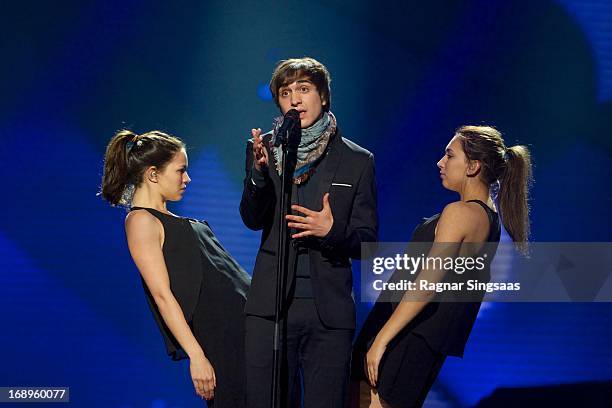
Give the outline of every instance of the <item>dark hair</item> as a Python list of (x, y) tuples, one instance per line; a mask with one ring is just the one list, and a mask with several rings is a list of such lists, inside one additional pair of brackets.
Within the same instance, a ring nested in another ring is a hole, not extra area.
[(528, 254), (528, 243), (530, 231), (529, 212), (529, 189), (532, 183), (532, 169), (530, 152), (526, 146), (518, 145), (510, 147), (506, 147), (501, 134), (497, 129), (489, 126), (463, 126), (455, 130), (468, 160), (479, 160), (481, 167), (479, 175), (485, 184), (492, 186), (499, 180), (498, 206), (504, 226), (519, 250), (524, 254)]
[(280, 108), (278, 91), (281, 87), (292, 83), (301, 78), (307, 78), (314, 83), (322, 99), (326, 103), (323, 107), (323, 111), (329, 111), (331, 104), (331, 92), (330, 88), (331, 80), (330, 74), (326, 67), (315, 59), (308, 57), (283, 60), (280, 61), (275, 68), (270, 82), (269, 87), (274, 99), (276, 105)]
[(142, 183), (144, 171), (150, 166), (154, 166), (161, 171), (172, 159), (176, 153), (186, 146), (179, 138), (171, 136), (160, 131), (151, 131), (139, 135), (129, 130), (121, 130), (114, 135), (107, 146), (104, 161), (104, 169), (100, 194), (106, 200), (113, 205), (129, 205), (122, 197), (125, 190), (128, 185), (138, 186)]

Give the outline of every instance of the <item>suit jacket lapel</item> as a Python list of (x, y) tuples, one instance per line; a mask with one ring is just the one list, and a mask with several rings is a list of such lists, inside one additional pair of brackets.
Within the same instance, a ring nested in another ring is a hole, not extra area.
[[(320, 211), (322, 208), (322, 201), (324, 193), (328, 192), (338, 167), (341, 161), (342, 152), (341, 151), (341, 135), (338, 129), (332, 138), (326, 152), (326, 156), (319, 165), (315, 174), (316, 190), (314, 195), (308, 196), (304, 206), (315, 211)], [(276, 161), (270, 149), (269, 152), (269, 175), (277, 190), (280, 189), (280, 185), (281, 181), (276, 169)], [(268, 139), (270, 141), (271, 135)]]
[(307, 199), (307, 208), (316, 211), (322, 210), (323, 196), (326, 192), (328, 192), (338, 167), (341, 161), (341, 135), (338, 129), (330, 142), (325, 156), (317, 169), (317, 174), (315, 174), (316, 188), (316, 193)]

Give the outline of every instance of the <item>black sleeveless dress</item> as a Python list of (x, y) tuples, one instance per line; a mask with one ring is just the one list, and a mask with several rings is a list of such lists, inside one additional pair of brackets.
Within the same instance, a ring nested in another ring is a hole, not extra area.
[[(208, 402), (208, 407), (223, 408), (239, 408), (245, 406), (244, 306), (250, 282), (250, 277), (221, 245), (206, 222), (167, 214), (151, 208), (132, 207), (131, 211), (144, 209), (161, 221), (164, 229), (164, 243), (162, 249), (169, 277), (171, 289), (184, 314), (185, 318), (214, 369), (217, 382), (214, 400)], [(148, 303), (164, 340), (168, 355), (174, 360), (187, 358), (186, 354), (165, 324), (150, 292), (143, 279), (143, 285)]]
[[(484, 292), (478, 301), (468, 302), (431, 301), (404, 329), (402, 329), (388, 346), (379, 366), (377, 390), (381, 398), (392, 407), (421, 407), (445, 360), (448, 355), (461, 357), (479, 310)], [(389, 296), (383, 293), (372, 308), (355, 342), (352, 361), (352, 380), (366, 380), (364, 366), (365, 356), (376, 336), (399, 304), (382, 300), (384, 296)], [(498, 214), (480, 200), (468, 200), (482, 206), (487, 213), (489, 221), (489, 234), (486, 241), (490, 243), (486, 248), (487, 253), (485, 267), (480, 274), (490, 280), (490, 264), (493, 260), (501, 234), (501, 226)], [(430, 249), (435, 238), (435, 229), (441, 214), (437, 214), (424, 220), (415, 228), (410, 242), (428, 243), (425, 253)]]

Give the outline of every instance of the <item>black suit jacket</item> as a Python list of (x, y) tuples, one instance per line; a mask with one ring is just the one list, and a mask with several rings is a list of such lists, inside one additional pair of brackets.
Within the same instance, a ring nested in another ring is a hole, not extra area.
[[(321, 321), (331, 328), (355, 329), (355, 309), (352, 294), (352, 272), (350, 258), (357, 259), (361, 258), (361, 242), (377, 242), (378, 228), (377, 203), (373, 154), (356, 144), (342, 137), (339, 129), (330, 141), (326, 155), (319, 164), (312, 182), (316, 183), (317, 194), (302, 206), (318, 211), (322, 210), (322, 198), (325, 192), (330, 192), (330, 205), (334, 221), (331, 229), (326, 237), (319, 239), (306, 240), (309, 250), (310, 272), (315, 302)], [(267, 147), (272, 136), (269, 132), (263, 137), (270, 161), (266, 185), (260, 188), (252, 180), (252, 141), (247, 141), (246, 154), (246, 174), (240, 208), (241, 217), (246, 226), (253, 230), (263, 230), (246, 305), (246, 313), (258, 316), (274, 316), (277, 263), (279, 197), (281, 180), (276, 170), (272, 152)], [(287, 295), (296, 271), (290, 267), (288, 273)], [(290, 257), (288, 265), (295, 265)]]

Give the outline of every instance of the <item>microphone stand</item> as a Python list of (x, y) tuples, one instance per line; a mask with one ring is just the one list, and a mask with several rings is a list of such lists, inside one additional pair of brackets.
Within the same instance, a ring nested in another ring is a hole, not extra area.
[(290, 202), (291, 190), (290, 182), (295, 166), (295, 159), (297, 150), (297, 146), (291, 146), (290, 133), (295, 127), (290, 128), (286, 132), (279, 141), (275, 141), (276, 145), (280, 144), (282, 148), (282, 157), (283, 169), (281, 178), (280, 199), (280, 209), (278, 222), (279, 230), (279, 238), (277, 251), (278, 257), (276, 280), (273, 350), (273, 368), (271, 392), (271, 408), (283, 408), (281, 402), (281, 395), (280, 377), (282, 365), (282, 337), (281, 316), (283, 309), (287, 271), (288, 245), (287, 221), (286, 216), (288, 212), (288, 208), (287, 203)]

